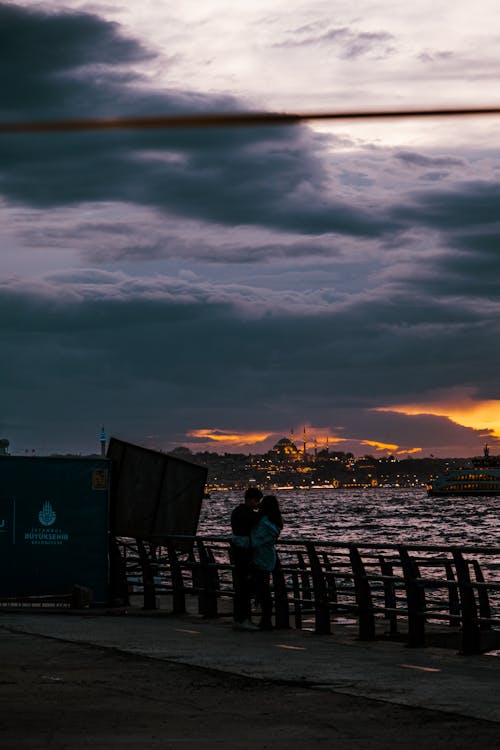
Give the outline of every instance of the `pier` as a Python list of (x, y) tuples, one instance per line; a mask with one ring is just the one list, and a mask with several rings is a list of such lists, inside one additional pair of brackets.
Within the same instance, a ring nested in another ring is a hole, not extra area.
[[(449, 646), (464, 655), (478, 654), (500, 648), (500, 547), (451, 547), (432, 545), (400, 545), (282, 539), (278, 543), (279, 563), (273, 574), (275, 624), (277, 629), (310, 629), (319, 635), (330, 635), (346, 618), (353, 625), (355, 637), (362, 641), (382, 639), (399, 641), (416, 648), (432, 645)], [(187, 613), (187, 600), (196, 598), (197, 613), (206, 618), (228, 616), (234, 594), (230, 548), (226, 537), (171, 537), (159, 544), (147, 543), (140, 540), (116, 540), (116, 558), (120, 564), (120, 570), (115, 566), (115, 588), (125, 594), (126, 603), (142, 601), (143, 608), (150, 611), (165, 605), (174, 615)]]
[(34, 611), (22, 613), (0, 613), (0, 629), (53, 638), (61, 641), (92, 645), (162, 661), (173, 662), (288, 685), (295, 685), (404, 705), (441, 711), (500, 723), (500, 708), (497, 689), (500, 678), (500, 658), (492, 656), (465, 658), (453, 650), (436, 647), (414, 650), (401, 643), (382, 641), (364, 642), (356, 639), (348, 624), (338, 624), (336, 635), (326, 638), (317, 636), (313, 630), (283, 630), (249, 633), (233, 632), (229, 617), (211, 620), (192, 614), (178, 616), (167, 613), (130, 610), (113, 613), (40, 614)]
[[(416, 649), (434, 646), (453, 649), (465, 657), (500, 650), (500, 548), (312, 541), (303, 539), (283, 539), (278, 541), (278, 564), (272, 574), (274, 626), (277, 631), (296, 630), (323, 636), (337, 635), (340, 627), (347, 628), (353, 639), (363, 642), (378, 641), (399, 642)], [(109, 606), (119, 609), (199, 616), (207, 620), (231, 620), (234, 590), (231, 548), (227, 537), (173, 535), (156, 542), (139, 539), (114, 538), (111, 542), (111, 572)], [(81, 609), (92, 605), (92, 591), (75, 585), (70, 592), (41, 596), (0, 597), (0, 611), (24, 608)], [(255, 616), (259, 616), (259, 603), (254, 601)]]
[[(254, 747), (286, 750), (299, 736), (304, 747), (328, 748), (334, 740), (348, 750), (362, 747), (415, 750), (419, 747), (461, 749), (481, 746), (495, 748), (498, 744), (500, 659), (498, 655), (498, 549), (323, 543), (286, 539), (279, 542), (280, 566), (274, 575), (275, 629), (269, 632), (235, 632), (232, 628), (232, 570), (227, 537), (171, 537), (159, 545), (131, 539), (116, 539), (113, 584), (126, 583), (126, 601), (115, 601), (108, 607), (91, 607), (82, 590), (59, 596), (4, 598), (0, 608), (0, 654), (4, 666), (0, 695), (7, 719), (0, 732), (3, 748), (31, 748), (55, 741), (58, 746), (112, 748), (118, 740), (127, 747)], [(30, 723), (21, 722), (18, 706)]]
[(233, 632), (227, 623), (188, 615), (181, 617), (157, 613), (116, 616), (85, 613), (40, 615), (33, 610), (25, 613), (0, 612), (0, 657), (2, 662), (0, 742), (5, 750), (21, 750), (44, 747), (143, 750), (147, 748), (208, 750), (214, 747), (252, 750), (301, 748), (395, 750), (498, 748), (498, 659), (483, 656), (467, 658), (439, 649), (412, 651), (400, 644), (348, 642), (299, 631), (248, 634)]

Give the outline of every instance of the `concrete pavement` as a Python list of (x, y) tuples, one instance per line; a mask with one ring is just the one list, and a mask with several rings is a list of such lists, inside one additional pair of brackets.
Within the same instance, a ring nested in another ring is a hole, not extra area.
[(500, 658), (494, 655), (462, 656), (452, 650), (435, 648), (411, 649), (398, 642), (378, 641), (369, 643), (356, 641), (347, 627), (337, 625), (333, 636), (319, 636), (309, 631), (285, 630), (251, 633), (233, 632), (229, 617), (208, 621), (195, 615), (175, 616), (161, 612), (155, 613), (128, 612), (114, 615), (97, 611), (53, 613), (3, 610), (0, 614), (0, 630), (44, 636), (64, 641), (94, 645), (174, 663), (201, 667), (244, 676), (302, 685), (316, 689), (379, 700), (395, 704), (436, 710), (500, 723), (500, 707), (497, 693), (500, 682)]

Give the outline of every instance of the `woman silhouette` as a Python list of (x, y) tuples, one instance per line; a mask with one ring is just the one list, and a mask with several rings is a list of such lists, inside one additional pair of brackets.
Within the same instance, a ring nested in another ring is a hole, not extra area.
[(256, 595), (261, 605), (261, 620), (258, 627), (262, 630), (272, 630), (272, 600), (270, 584), (270, 573), (274, 570), (277, 561), (276, 542), (283, 527), (283, 522), (278, 500), (274, 495), (267, 495), (262, 500), (258, 512), (258, 520), (251, 532), (252, 561), (254, 569)]

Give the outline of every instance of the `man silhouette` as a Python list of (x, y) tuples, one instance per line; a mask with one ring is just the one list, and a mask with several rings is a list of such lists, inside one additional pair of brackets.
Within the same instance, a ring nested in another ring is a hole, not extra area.
[(256, 631), (260, 628), (251, 621), (251, 601), (253, 586), (251, 561), (252, 555), (250, 536), (253, 527), (257, 520), (256, 511), (263, 496), (261, 491), (256, 487), (250, 487), (245, 491), (244, 502), (238, 505), (233, 511), (231, 517), (231, 524), (233, 535), (231, 542), (231, 555), (234, 567), (233, 572), (234, 595), (233, 604), (233, 626), (234, 630)]

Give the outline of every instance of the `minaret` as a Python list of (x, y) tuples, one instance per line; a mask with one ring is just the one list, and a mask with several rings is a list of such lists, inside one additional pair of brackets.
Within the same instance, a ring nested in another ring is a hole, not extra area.
[(101, 448), (100, 452), (102, 457), (106, 457), (106, 449), (107, 439), (104, 426), (102, 426), (100, 437), (100, 448)]
[(306, 429), (304, 425), (303, 430), (303, 460), (305, 464), (307, 461), (307, 448)]

